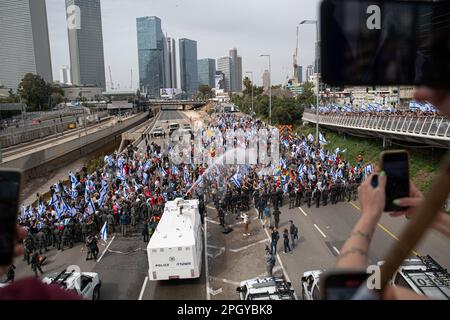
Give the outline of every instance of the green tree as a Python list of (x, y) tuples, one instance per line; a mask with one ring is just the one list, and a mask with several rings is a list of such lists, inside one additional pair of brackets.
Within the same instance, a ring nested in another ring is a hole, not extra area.
[(211, 88), (207, 85), (202, 85), (204, 84), (200, 85), (199, 86), (199, 97), (205, 99), (211, 99), (213, 97), (213, 93)]
[(302, 118), (304, 109), (296, 99), (292, 97), (286, 98), (282, 98), (274, 97), (273, 101), (272, 112), (272, 117), (275, 123), (280, 124), (289, 124), (294, 125), (299, 123)]
[(52, 91), (51, 85), (45, 82), (43, 78), (38, 75), (27, 73), (24, 77), (18, 87), (18, 93), (21, 98), (26, 102), (28, 106), (31, 111), (36, 110), (45, 110), (49, 109), (49, 99), (51, 95)]
[(250, 77), (245, 77), (243, 81), (243, 84), (245, 88), (244, 91), (244, 95), (251, 95), (252, 90), (252, 86), (253, 84), (249, 78)]
[(316, 101), (316, 96), (314, 93), (314, 84), (311, 82), (305, 82), (301, 84), (301, 88), (303, 89), (302, 93), (297, 98), (302, 107), (307, 107), (312, 104), (315, 105)]

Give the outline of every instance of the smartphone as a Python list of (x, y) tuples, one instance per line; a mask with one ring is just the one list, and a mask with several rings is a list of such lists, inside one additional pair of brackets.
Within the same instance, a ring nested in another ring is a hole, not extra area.
[(368, 273), (364, 270), (332, 270), (324, 273), (320, 276), (320, 284), (319, 284), (321, 295), (321, 300), (349, 300), (353, 297), (360, 286), (364, 284), (368, 277)]
[(393, 204), (393, 201), (400, 198), (409, 197), (410, 192), (409, 179), (409, 153), (405, 150), (394, 150), (392, 151), (386, 151), (381, 153), (380, 160), (380, 169), (385, 172), (387, 177), (386, 191), (386, 202), (384, 210), (385, 212), (389, 212), (406, 209)]
[(11, 264), (13, 260), (14, 250), (16, 238), (16, 233), (17, 217), (19, 206), (20, 191), (22, 175), (21, 171), (10, 169), (1, 169), (0, 172), (0, 266), (7, 266)]
[(450, 2), (444, 1), (435, 2), (425, 1), (379, 0), (325, 0), (321, 3), (320, 12), (320, 31), (321, 65), (323, 81), (329, 85), (336, 86), (352, 85), (356, 86), (397, 85), (427, 85), (433, 87), (450, 88), (450, 18)]

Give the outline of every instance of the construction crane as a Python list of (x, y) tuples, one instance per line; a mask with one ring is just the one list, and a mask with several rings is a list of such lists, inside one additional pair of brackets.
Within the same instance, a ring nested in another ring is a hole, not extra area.
[(115, 89), (114, 86), (112, 75), (111, 69), (109, 65), (109, 72), (110, 82), (110, 86), (111, 90), (114, 90)]
[(297, 25), (296, 40), (296, 44), (295, 53), (293, 57), (294, 73), (294, 96), (297, 97), (298, 95), (298, 88), (299, 84), (298, 73), (298, 66), (297, 62), (298, 56), (298, 44), (299, 32), (299, 28)]

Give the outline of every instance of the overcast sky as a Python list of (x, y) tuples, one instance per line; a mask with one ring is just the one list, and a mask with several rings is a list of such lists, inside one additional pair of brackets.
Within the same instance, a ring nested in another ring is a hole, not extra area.
[[(185, 38), (196, 40), (198, 44), (198, 58), (215, 58), (227, 55), (230, 48), (236, 47), (243, 60), (243, 72), (253, 71), (255, 84), (262, 85), (262, 72), (268, 68), (268, 59), (259, 57), (260, 54), (270, 54), (272, 58), (272, 78), (274, 84), (285, 83), (287, 75), (293, 77), (293, 55), (295, 50), (296, 26), (301, 20), (317, 18), (319, 0), (102, 0), (102, 16), (105, 62), (105, 69), (111, 66), (113, 81), (120, 84), (121, 89), (130, 89), (131, 69), (133, 69), (133, 88), (137, 88), (138, 78), (138, 63), (136, 29), (136, 18), (144, 16), (156, 16), (162, 19), (163, 32), (176, 39)], [(67, 35), (67, 29), (64, 0), (47, 0), (48, 19), (54, 80), (59, 80), (59, 71), (62, 65), (70, 65)], [(305, 66), (314, 62), (315, 25), (305, 25), (300, 27), (299, 56), (299, 64)], [(109, 85), (109, 75), (107, 70), (107, 82)]]

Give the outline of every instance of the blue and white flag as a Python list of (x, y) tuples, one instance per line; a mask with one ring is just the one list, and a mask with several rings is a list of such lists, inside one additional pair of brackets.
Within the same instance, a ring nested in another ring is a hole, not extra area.
[(74, 189), (78, 183), (78, 181), (75, 175), (71, 172), (69, 172), (69, 175), (72, 186), (72, 189)]
[(133, 182), (136, 193), (140, 188), (136, 180), (137, 179), (133, 179)]
[(108, 188), (108, 184), (104, 185), (100, 191), (100, 196), (98, 202), (99, 208), (101, 208), (103, 206), (105, 199), (107, 195)]
[(108, 163), (108, 164), (111, 168), (114, 164), (114, 162), (111, 156), (105, 156), (104, 158), (104, 162)]
[(172, 165), (172, 174), (174, 175), (178, 175), (179, 173), (179, 169), (176, 167), (178, 166)]
[(39, 203), (38, 208), (38, 215), (41, 216), (45, 211), (45, 207), (43, 203), (41, 203), (43, 202)]
[(186, 167), (184, 170), (184, 180), (185, 184), (189, 184), (190, 180), (189, 177), (189, 173)]
[(238, 175), (236, 174), (232, 176), (231, 180), (236, 187), (240, 188), (241, 186)]
[(308, 139), (311, 143), (314, 142), (314, 136), (311, 134), (309, 134), (308, 137)]
[(107, 224), (105, 221), (105, 223), (101, 229), (100, 231), (101, 239), (106, 242), (107, 240)]
[(281, 158), (280, 159), (280, 166), (284, 169), (286, 169), (287, 168), (286, 161), (285, 159)]
[(319, 132), (319, 144), (324, 145), (328, 144), (328, 143), (322, 133)]
[(145, 171), (143, 174), (143, 179), (142, 183), (144, 186), (147, 182), (148, 178), (148, 175)]
[(166, 170), (162, 167), (161, 166), (161, 170), (160, 170), (162, 175), (165, 177), (167, 176), (167, 174)]

